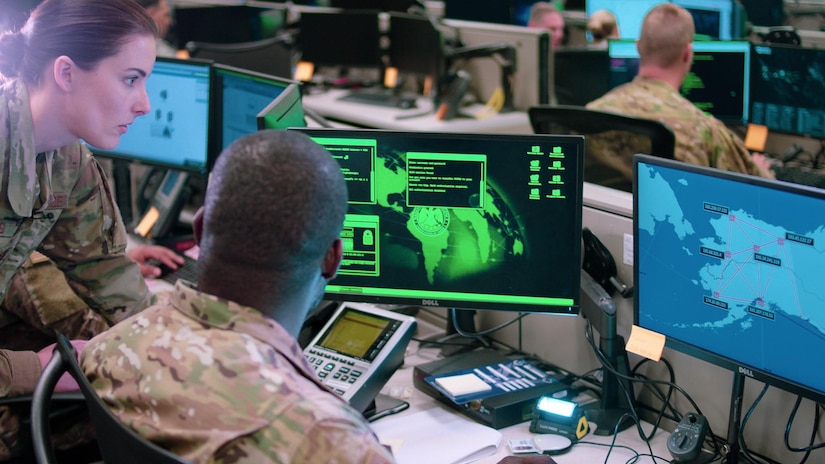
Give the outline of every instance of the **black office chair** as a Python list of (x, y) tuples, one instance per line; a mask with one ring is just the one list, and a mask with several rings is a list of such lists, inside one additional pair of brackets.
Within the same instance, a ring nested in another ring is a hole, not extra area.
[(284, 78), (292, 79), (293, 52), (291, 44), (291, 37), (287, 35), (281, 35), (250, 42), (228, 43), (213, 43), (193, 41), (188, 42), (185, 47), (191, 58), (210, 60), (222, 64)]
[(53, 391), (58, 380), (64, 372), (69, 372), (79, 385), (91, 417), (103, 461), (108, 463), (129, 464), (155, 463), (164, 464), (185, 464), (190, 462), (143, 438), (119, 420), (96, 393), (77, 362), (75, 351), (65, 336), (59, 334), (56, 348), (53, 356), (43, 371), (33, 394), (31, 419), (35, 458), (39, 464), (49, 464), (57, 462), (50, 441), (49, 411)]
[[(529, 118), (534, 132), (538, 134), (577, 134), (585, 136), (585, 181), (625, 191), (632, 192), (632, 154), (643, 153), (673, 159), (675, 149), (675, 134), (665, 123), (649, 119), (633, 117), (609, 112), (588, 109), (584, 107), (559, 105), (560, 106), (535, 106), (528, 109)], [(619, 155), (611, 158), (592, 156), (606, 144), (610, 144), (610, 151)]]

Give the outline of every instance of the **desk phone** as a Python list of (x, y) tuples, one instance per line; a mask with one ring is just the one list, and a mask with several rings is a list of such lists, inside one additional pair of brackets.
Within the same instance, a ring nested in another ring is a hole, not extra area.
[(304, 350), (304, 355), (323, 383), (345, 399), (353, 407), (363, 413), (387, 381), (402, 364), (406, 347), (415, 331), (417, 323), (414, 317), (387, 311), (368, 304), (342, 303), (330, 319)]

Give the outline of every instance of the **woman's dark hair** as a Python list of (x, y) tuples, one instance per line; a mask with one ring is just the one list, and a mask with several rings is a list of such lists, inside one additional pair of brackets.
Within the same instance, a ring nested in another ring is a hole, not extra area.
[(44, 0), (31, 14), (24, 26), (18, 31), (9, 31), (0, 36), (0, 75), (9, 78), (20, 77), (26, 82), (38, 84), (45, 67), (55, 58), (64, 55), (72, 59), (81, 69), (88, 70), (94, 69), (100, 61), (118, 53), (123, 45), (135, 35), (157, 35), (157, 26), (149, 14), (133, 0)]

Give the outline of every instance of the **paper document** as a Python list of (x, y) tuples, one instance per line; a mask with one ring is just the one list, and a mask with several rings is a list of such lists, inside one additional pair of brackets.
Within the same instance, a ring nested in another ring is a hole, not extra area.
[(439, 407), (413, 414), (389, 417), (370, 424), (383, 444), (390, 446), (398, 464), (456, 464), (469, 463), (495, 453), (503, 438), (499, 431), (442, 408)]

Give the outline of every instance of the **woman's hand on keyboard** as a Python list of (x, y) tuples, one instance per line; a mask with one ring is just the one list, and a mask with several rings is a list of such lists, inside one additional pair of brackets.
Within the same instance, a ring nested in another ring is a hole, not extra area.
[(127, 250), (127, 255), (133, 260), (139, 264), (141, 273), (144, 277), (158, 277), (163, 273), (159, 266), (152, 264), (151, 260), (158, 262), (172, 270), (176, 269), (183, 264), (184, 258), (168, 248), (162, 246), (152, 245), (140, 245)]

